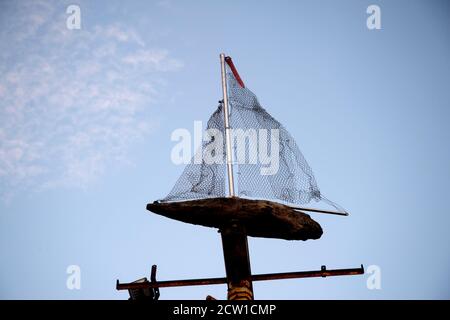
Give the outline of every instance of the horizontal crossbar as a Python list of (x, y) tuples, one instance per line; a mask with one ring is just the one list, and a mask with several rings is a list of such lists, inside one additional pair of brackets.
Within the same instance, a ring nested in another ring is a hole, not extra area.
[[(360, 268), (326, 270), (326, 266), (322, 266), (321, 270), (279, 273), (274, 273), (254, 275), (251, 275), (252, 281), (277, 280), (286, 279), (302, 278), (321, 277), (352, 275), (359, 275), (364, 274), (364, 268), (362, 264)], [(170, 287), (189, 286), (208, 285), (223, 284), (227, 283), (227, 278), (223, 277), (221, 278), (213, 278), (195, 279), (179, 280), (157, 281), (152, 282), (130, 283), (120, 283), (117, 279), (116, 289), (119, 290), (138, 289), (155, 288)]]

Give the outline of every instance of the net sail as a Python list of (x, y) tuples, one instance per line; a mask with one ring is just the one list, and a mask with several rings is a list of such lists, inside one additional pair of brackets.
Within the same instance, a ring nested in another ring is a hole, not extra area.
[[(236, 196), (244, 198), (272, 200), (288, 204), (301, 205), (315, 201), (326, 200), (321, 195), (312, 170), (305, 159), (294, 139), (281, 123), (272, 117), (260, 104), (255, 94), (242, 84), (242, 80), (236, 78), (231, 69), (227, 66), (227, 80), (232, 153)], [(226, 155), (223, 102), (220, 102), (216, 110), (208, 120), (201, 148), (196, 153), (181, 175), (168, 195), (159, 201), (165, 202), (194, 200), (227, 196)]]

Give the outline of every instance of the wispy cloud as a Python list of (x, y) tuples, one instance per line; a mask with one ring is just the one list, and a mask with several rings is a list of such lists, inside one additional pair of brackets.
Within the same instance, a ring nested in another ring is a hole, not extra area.
[(85, 187), (104, 173), (112, 162), (127, 162), (126, 152), (129, 145), (148, 135), (151, 128), (151, 106), (157, 98), (163, 73), (178, 70), (182, 65), (181, 61), (171, 57), (168, 51), (162, 48), (149, 48), (137, 31), (119, 24), (96, 25), (88, 28), (84, 26), (81, 30), (67, 30), (65, 22), (66, 16), (63, 8), (58, 10), (44, 1), (22, 2), (1, 4), (9, 14), (3, 16), (0, 26), (0, 75), (0, 192), (3, 197), (10, 195), (11, 190), (31, 190), (55, 186)]
[(171, 0), (161, 0), (156, 3), (156, 5), (159, 7), (169, 9), (173, 8), (173, 4)]
[(167, 50), (140, 50), (124, 57), (122, 61), (127, 64), (130, 64), (134, 66), (139, 66), (143, 64), (157, 71), (170, 71), (179, 69), (183, 65), (179, 60), (170, 58)]

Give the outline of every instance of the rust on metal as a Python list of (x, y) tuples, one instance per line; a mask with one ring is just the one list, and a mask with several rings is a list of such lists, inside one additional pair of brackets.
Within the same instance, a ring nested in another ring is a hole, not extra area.
[[(360, 275), (364, 274), (364, 268), (361, 264), (361, 268), (337, 269), (328, 270), (322, 266), (322, 270), (310, 271), (289, 272), (283, 273), (275, 273), (252, 275), (252, 281), (278, 280), (287, 279), (301, 278), (324, 277), (354, 275)], [(222, 277), (220, 278), (207, 278), (199, 279), (177, 280), (137, 283), (120, 283), (117, 279), (116, 288), (118, 290), (123, 290), (143, 288), (166, 287), (192, 286), (203, 285), (208, 285), (227, 284), (227, 277)]]
[(244, 280), (236, 284), (234, 284), (229, 288), (227, 296), (228, 300), (254, 300), (254, 296), (251, 282)]
[(253, 300), (253, 292), (252, 279), (249, 254), (247, 237), (245, 228), (236, 221), (234, 221), (228, 226), (220, 230), (221, 235), (226, 274), (227, 278), (228, 295), (228, 300)]

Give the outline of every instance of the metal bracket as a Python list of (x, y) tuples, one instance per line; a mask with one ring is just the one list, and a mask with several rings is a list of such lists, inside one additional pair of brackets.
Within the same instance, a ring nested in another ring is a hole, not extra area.
[[(156, 279), (157, 265), (152, 265), (151, 274), (151, 283), (155, 283), (157, 282)], [(153, 294), (154, 300), (158, 300), (160, 296), (160, 294), (159, 287), (154, 287), (153, 290)]]

